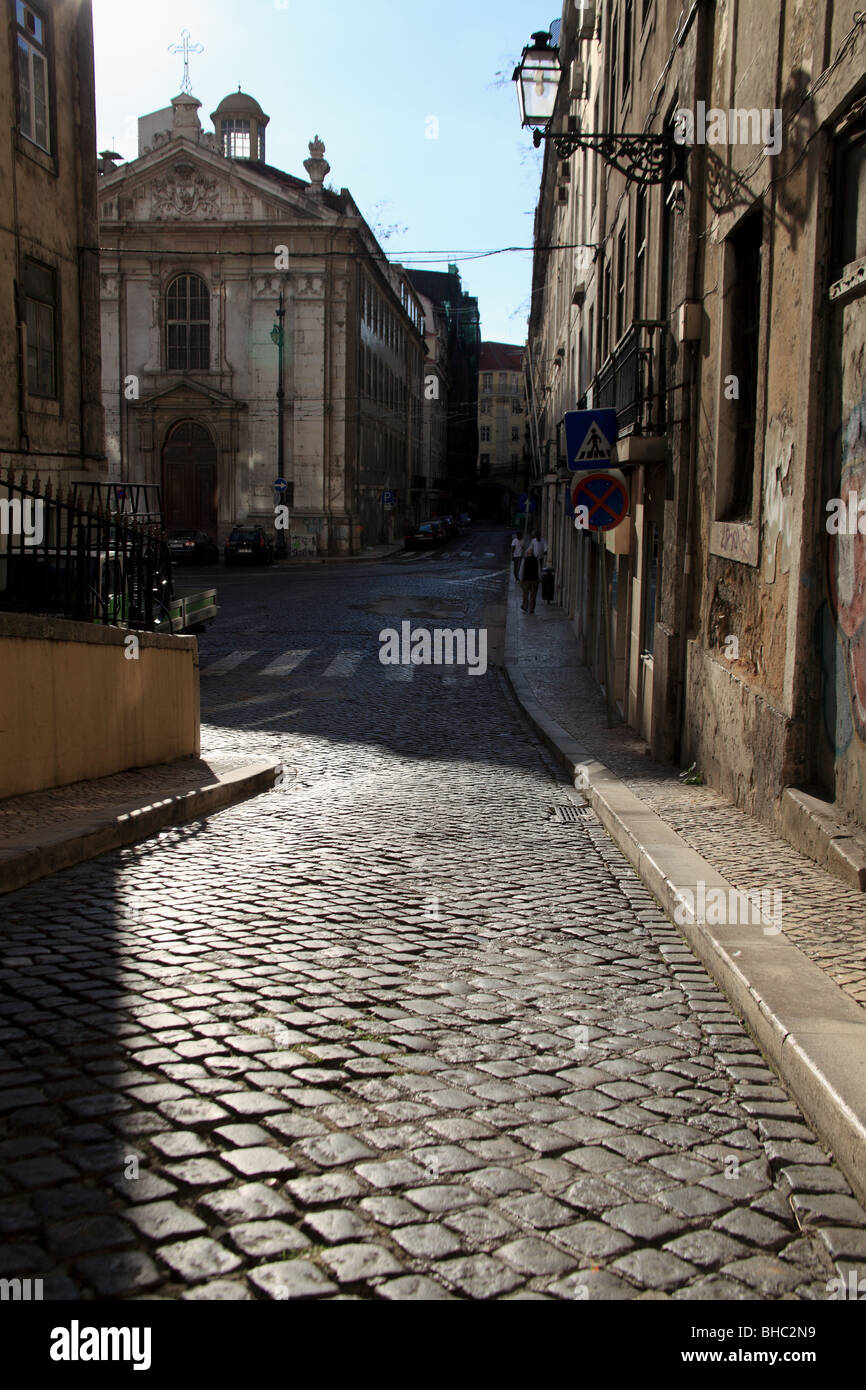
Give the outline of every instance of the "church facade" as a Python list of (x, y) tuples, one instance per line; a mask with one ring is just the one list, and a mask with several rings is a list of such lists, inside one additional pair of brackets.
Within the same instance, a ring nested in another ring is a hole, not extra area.
[(99, 185), (103, 384), (110, 475), (113, 481), (158, 484), (166, 527), (202, 529), (221, 542), (237, 524), (262, 524), (273, 534), (277, 504), (289, 506), (291, 550), (297, 554), (344, 554), (399, 537), (410, 516), (412, 478), (424, 472), (422, 415), (425, 353), (421, 304), (405, 270), (389, 263), (347, 189), (335, 193), (324, 182), (330, 168), (318, 137), (310, 145), (306, 181), (269, 166), (264, 156), (268, 118), (254, 99), (239, 91), (221, 102), (212, 116), (214, 133), (203, 131), (195, 97), (181, 93), (165, 110), (140, 118), (138, 158), (117, 168), (104, 157)]

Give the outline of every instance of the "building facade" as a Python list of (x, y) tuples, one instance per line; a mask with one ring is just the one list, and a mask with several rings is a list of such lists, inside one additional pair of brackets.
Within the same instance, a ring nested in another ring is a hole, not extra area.
[[(293, 553), (347, 553), (399, 536), (411, 509), (411, 478), (420, 472), (423, 344), (421, 306), (405, 272), (389, 263), (347, 190), (334, 192), (324, 182), (330, 168), (318, 137), (310, 145), (306, 182), (265, 163), (267, 117), (256, 100), (239, 91), (223, 100), (212, 115), (213, 133), (202, 130), (196, 98), (181, 93), (166, 109), (140, 119), (138, 158), (119, 168), (104, 165), (99, 187), (103, 340), (103, 387), (112, 478), (161, 485), (166, 525), (196, 527), (222, 540), (235, 524), (261, 524), (273, 529), (277, 501), (289, 505)], [(289, 490), (275, 495), (274, 482), (282, 476)]]
[(479, 491), (483, 509), (510, 521), (527, 486), (527, 420), (525, 386), (525, 350), (520, 346), (484, 341), (481, 346), (478, 397), (478, 424), (479, 452), (478, 467)]
[(413, 503), (413, 518), (416, 524), (421, 524), (437, 514), (447, 495), (448, 423), (448, 406), (450, 387), (448, 364), (448, 338), (445, 311), (422, 293), (418, 294), (424, 320), (424, 336), (425, 346), (422, 424), (423, 436), (421, 459), (426, 471), (413, 477), (412, 499)]
[[(631, 180), (587, 147), (563, 161), (547, 141), (538, 210), (529, 351), (534, 401), (534, 444), (561, 601), (570, 613), (585, 656), (625, 721), (641, 733), (657, 757), (691, 764), (740, 806), (795, 836), (800, 791), (814, 792), (829, 814), (857, 830), (866, 820), (866, 606), (862, 602), (866, 536), (831, 526), (866, 474), (863, 350), (866, 333), (866, 128), (863, 111), (866, 21), (821, 0), (807, 11), (773, 0), (757, 5), (649, 0), (607, 0), (602, 4), (564, 5), (559, 38), (561, 73), (553, 130), (667, 135), (661, 182)], [(628, 520), (607, 534), (575, 529), (563, 424), (566, 410), (616, 408), (619, 428), (611, 463), (627, 476), (631, 504)]]
[(464, 290), (458, 266), (451, 264), (447, 271), (409, 270), (409, 276), (417, 292), (426, 296), (444, 316), (448, 348), (448, 375), (449, 379), (446, 483), (441, 501), (446, 502), (449, 510), (464, 511), (475, 497), (478, 449), (477, 414), (478, 369), (480, 353), (480, 317), (477, 299)]
[(0, 83), (0, 110), (6, 132), (0, 155), (0, 177), (5, 194), (0, 230), (0, 375), (5, 386), (0, 401), (0, 465), (56, 485), (84, 478), (98, 480), (104, 468), (103, 420), (100, 393), (100, 363), (93, 48), (90, 0), (45, 0), (35, 5), (16, 0), (5, 5), (7, 44), (1, 61), (6, 79)]

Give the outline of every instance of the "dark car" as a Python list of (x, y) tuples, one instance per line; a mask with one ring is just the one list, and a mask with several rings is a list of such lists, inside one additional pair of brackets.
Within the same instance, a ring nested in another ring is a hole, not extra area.
[(459, 529), (454, 519), (451, 515), (443, 515), (435, 518), (435, 522), (439, 524), (444, 530), (445, 538), (449, 539), (459, 533)]
[(206, 565), (210, 564), (219, 565), (219, 548), (206, 532), (189, 529), (172, 529), (166, 533), (166, 545), (173, 564)]
[(260, 564), (271, 565), (274, 558), (273, 544), (262, 526), (251, 526), (249, 527), (237, 527), (233, 529), (225, 545), (225, 560), (226, 566), (238, 563)]
[(472, 523), (472, 519), (469, 513), (464, 512), (460, 514), (459, 521), (461, 528), (466, 528), (470, 527)]
[(414, 528), (405, 534), (405, 549), (418, 549), (434, 547), (443, 543), (447, 539), (441, 526), (435, 522), (428, 522)]

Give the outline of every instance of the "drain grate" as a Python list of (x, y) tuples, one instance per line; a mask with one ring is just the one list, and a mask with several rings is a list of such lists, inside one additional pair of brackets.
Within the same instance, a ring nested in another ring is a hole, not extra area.
[(584, 824), (594, 818), (592, 809), (588, 806), (580, 806), (569, 803), (565, 805), (558, 805), (549, 807), (548, 819), (551, 823), (564, 824)]

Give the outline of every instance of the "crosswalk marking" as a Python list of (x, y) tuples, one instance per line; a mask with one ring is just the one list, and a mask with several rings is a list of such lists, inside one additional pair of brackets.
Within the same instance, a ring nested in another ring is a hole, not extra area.
[(260, 672), (261, 675), (270, 675), (277, 676), (291, 674), (311, 653), (313, 649), (299, 649), (284, 652)]
[(256, 650), (248, 651), (235, 651), (213, 662), (201, 671), (201, 675), (221, 675), (226, 674), (257, 654)]
[(364, 656), (364, 652), (348, 649), (343, 649), (326, 669), (323, 674), (324, 678), (345, 677), (351, 676), (357, 668)]

